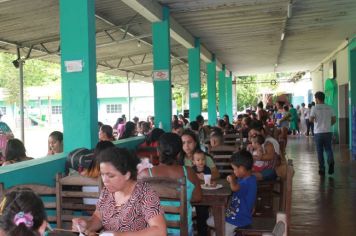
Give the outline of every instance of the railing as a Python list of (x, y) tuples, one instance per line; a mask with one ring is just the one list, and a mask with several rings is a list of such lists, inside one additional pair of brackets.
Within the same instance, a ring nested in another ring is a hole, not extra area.
[[(51, 186), (55, 186), (55, 179), (56, 173), (63, 173), (65, 170), (65, 164), (67, 153), (63, 153), (55, 155), (44, 157), (12, 164), (10, 165), (0, 167), (0, 182), (4, 183), (4, 186), (6, 189), (16, 185), (23, 184), (41, 184)], [(131, 150), (135, 149), (138, 145), (144, 141), (144, 137), (135, 137), (127, 139), (115, 141), (114, 144), (119, 147), (123, 147), (127, 148)]]

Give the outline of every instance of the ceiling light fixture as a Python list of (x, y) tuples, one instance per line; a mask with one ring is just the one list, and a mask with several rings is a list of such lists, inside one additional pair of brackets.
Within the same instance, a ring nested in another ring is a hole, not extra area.
[(286, 33), (282, 32), (281, 37), (281, 41), (283, 41), (285, 36), (285, 34)]

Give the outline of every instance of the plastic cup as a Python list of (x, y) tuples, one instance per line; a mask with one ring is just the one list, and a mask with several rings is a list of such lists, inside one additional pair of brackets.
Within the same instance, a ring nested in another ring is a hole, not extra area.
[(211, 175), (209, 174), (205, 174), (204, 177), (204, 181), (205, 185), (206, 185), (210, 186), (211, 184)]

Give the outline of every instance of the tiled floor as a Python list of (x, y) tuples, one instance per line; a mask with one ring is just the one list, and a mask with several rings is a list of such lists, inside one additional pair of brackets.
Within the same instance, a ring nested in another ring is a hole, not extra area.
[(347, 147), (336, 145), (334, 146), (335, 168), (335, 173), (332, 177), (326, 174), (324, 178), (318, 175), (318, 163), (316, 155), (314, 143), (312, 137), (295, 137), (291, 136), (288, 141), (287, 150), (288, 157), (293, 159), (295, 173), (293, 181), (292, 207), (291, 220), (291, 228), (290, 235), (295, 236), (304, 236), (308, 235), (315, 236), (330, 236), (328, 235), (352, 236), (356, 235), (356, 161), (350, 160), (350, 155)]

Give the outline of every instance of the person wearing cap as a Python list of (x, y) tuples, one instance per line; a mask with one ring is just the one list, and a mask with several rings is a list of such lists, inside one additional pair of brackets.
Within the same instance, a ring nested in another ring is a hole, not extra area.
[[(245, 150), (240, 151), (235, 153), (231, 156), (231, 165), (233, 169), (233, 174), (228, 176), (227, 180), (233, 193), (230, 203), (226, 210), (225, 217), (225, 236), (234, 236), (236, 228), (242, 229), (246, 228), (250, 228), (252, 221), (252, 213), (254, 205), (256, 199), (257, 187), (257, 182), (256, 178), (252, 173), (253, 159), (251, 153)], [(207, 224), (212, 227), (214, 227), (214, 222), (213, 217), (209, 217)]]

